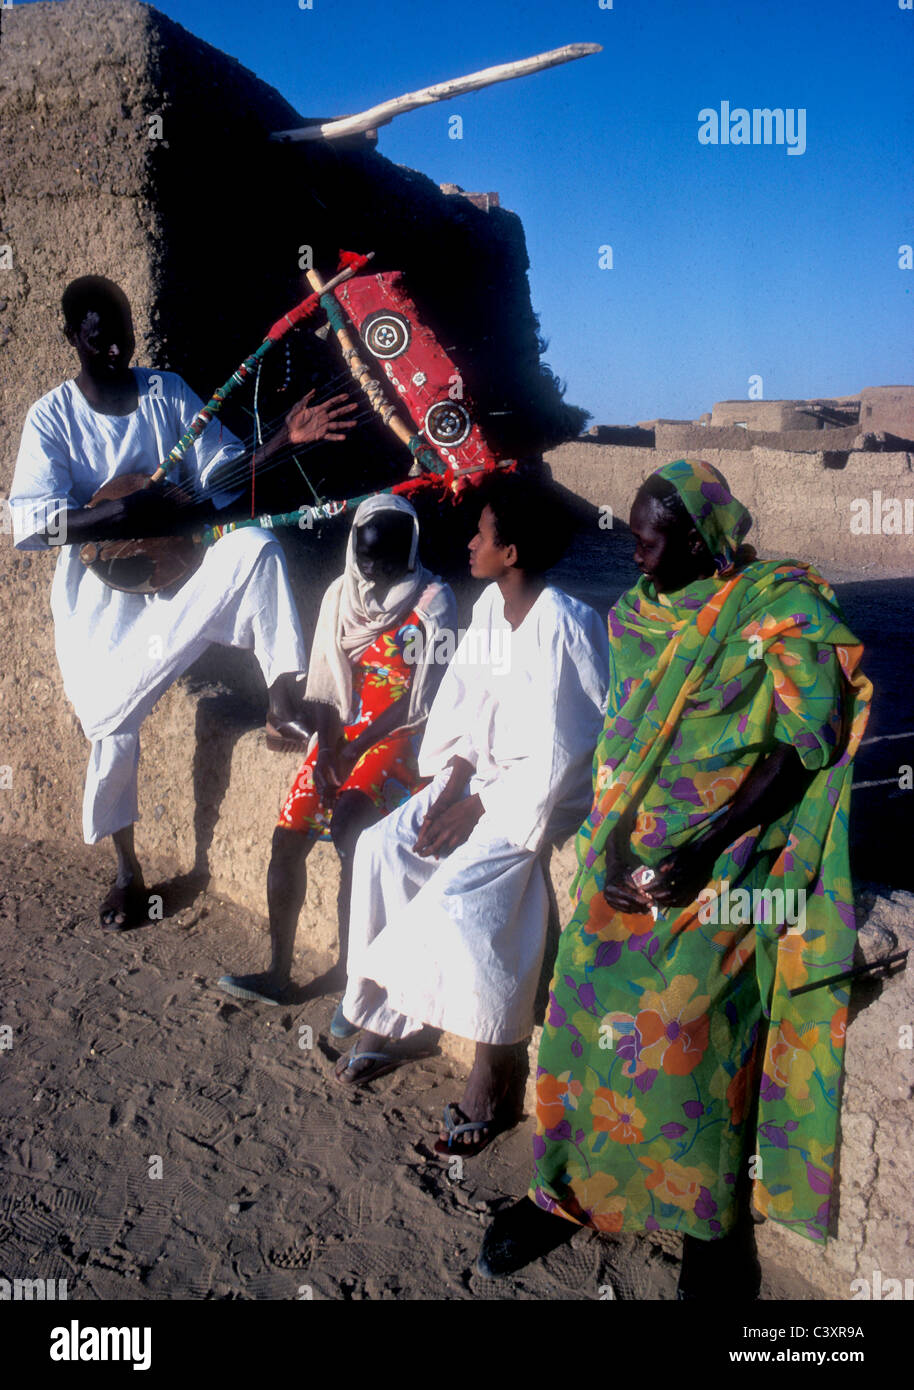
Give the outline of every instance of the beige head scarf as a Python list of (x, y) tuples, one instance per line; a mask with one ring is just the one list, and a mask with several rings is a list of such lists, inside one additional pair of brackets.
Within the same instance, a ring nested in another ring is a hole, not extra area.
[[(348, 539), (344, 573), (328, 587), (322, 602), (313, 644), (305, 698), (335, 706), (344, 724), (350, 723), (355, 713), (353, 708), (352, 665), (380, 635), (394, 627), (414, 609), (423, 620), (425, 657), (434, 657), (434, 636), (441, 627), (456, 625), (454, 598), (449, 587), (418, 562), (419, 525), (415, 510), (407, 500), (392, 494), (382, 494), (366, 499), (356, 510)], [(367, 580), (358, 568), (355, 550), (355, 530), (380, 514), (394, 512), (412, 518), (413, 531), (407, 574), (390, 586), (386, 580)], [(432, 662), (424, 658), (418, 664), (410, 689), (409, 712), (403, 724), (414, 724), (425, 717), (430, 701), (430, 676)]]

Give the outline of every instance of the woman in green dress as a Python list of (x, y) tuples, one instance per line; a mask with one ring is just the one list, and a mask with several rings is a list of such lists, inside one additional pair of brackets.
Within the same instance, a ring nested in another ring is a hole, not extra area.
[(760, 1281), (749, 1206), (812, 1239), (825, 1241), (829, 1220), (848, 987), (847, 981), (796, 992), (849, 970), (856, 937), (848, 857), (848, 821), (853, 759), (867, 720), (872, 686), (859, 670), (862, 647), (846, 626), (831, 589), (810, 566), (795, 561), (761, 562), (743, 541), (752, 519), (715, 468), (696, 460), (678, 460), (652, 474), (636, 495), (630, 522), (642, 576), (609, 613), (610, 684), (605, 725), (594, 759), (594, 805), (577, 838), (576, 911), (560, 942), (538, 1062), (534, 1177), (528, 1197), (497, 1217), (486, 1236), (477, 1268), (489, 1276), (513, 1271), (567, 1239), (580, 1224), (607, 1232), (673, 1230), (685, 1235), (679, 1297), (756, 1297)]

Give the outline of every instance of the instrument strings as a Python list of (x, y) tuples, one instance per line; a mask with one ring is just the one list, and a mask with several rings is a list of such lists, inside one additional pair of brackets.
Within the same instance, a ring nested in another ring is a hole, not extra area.
[[(255, 429), (241, 441), (245, 451), (218, 471), (217, 487), (220, 492), (242, 489), (251, 478), (251, 451), (263, 447), (264, 435), (268, 440), (276, 428), (280, 427), (292, 406), (268, 420), (261, 421), (259, 414), (242, 407), (255, 421)], [(175, 499), (178, 505), (195, 505), (211, 496), (188, 471), (188, 475), (179, 480), (171, 481), (167, 475), (162, 488), (166, 496), (179, 491), (179, 496)], [(269, 456), (261, 466), (254, 460), (256, 477), (260, 477), (274, 468), (310, 451), (324, 441), (313, 441), (303, 444), (288, 443), (282, 446)], [(348, 382), (352, 384), (351, 374), (345, 369), (315, 389), (321, 393), (309, 403), (311, 408), (319, 406), (339, 393), (339, 387)], [(360, 390), (357, 410), (341, 417), (341, 421), (351, 421), (356, 425), (377, 417), (375, 412)], [(221, 422), (214, 418), (200, 437)]]
[[(220, 469), (220, 490), (225, 490), (224, 486), (242, 485), (249, 476), (251, 451), (261, 448), (263, 432), (269, 437), (277, 426), (281, 424), (290, 407), (273, 418), (258, 422), (260, 426), (244, 436), (236, 436), (244, 451)], [(188, 476), (178, 481), (182, 463), (186, 462), (186, 455), (175, 469), (174, 480), (167, 475), (163, 486), (167, 490), (170, 482), (172, 488), (181, 488), (186, 493), (194, 493), (189, 502), (205, 500), (209, 494), (207, 490), (200, 489), (197, 477)], [(275, 452), (258, 471), (265, 471), (275, 462), (285, 462), (296, 452), (307, 452), (314, 444), (293, 445), (288, 444)], [(319, 405), (336, 393), (336, 387), (346, 378), (342, 376), (323, 384), (321, 388), (322, 394), (319, 400), (312, 400), (311, 405)], [(207, 432), (221, 426), (223, 422), (216, 416), (198, 438), (206, 437)], [(241, 409), (252, 418), (256, 419), (253, 411), (242, 404)]]

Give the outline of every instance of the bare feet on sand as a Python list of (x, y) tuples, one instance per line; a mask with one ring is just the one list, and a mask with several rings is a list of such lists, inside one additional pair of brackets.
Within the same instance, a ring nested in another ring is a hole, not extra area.
[(148, 919), (149, 900), (146, 887), (142, 880), (131, 878), (126, 882), (114, 881), (99, 908), (99, 918), (101, 926), (108, 930), (127, 930)]

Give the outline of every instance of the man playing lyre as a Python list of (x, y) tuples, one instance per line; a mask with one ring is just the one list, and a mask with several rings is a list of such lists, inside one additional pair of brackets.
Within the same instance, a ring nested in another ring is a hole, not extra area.
[[(182, 508), (172, 487), (154, 487), (87, 506), (104, 483), (130, 473), (152, 474), (203, 404), (176, 373), (129, 367), (136, 343), (129, 302), (120, 287), (102, 277), (86, 275), (68, 285), (62, 296), (65, 335), (79, 357), (79, 374), (41, 397), (28, 411), (9, 499), (16, 520), (15, 543), (20, 550), (39, 550), (61, 544), (51, 594), (56, 649), (65, 691), (91, 744), (83, 807), (83, 836), (89, 845), (112, 837), (117, 858), (117, 875), (99, 910), (102, 926), (118, 929), (134, 925), (147, 915), (148, 899), (134, 845), (134, 823), (138, 818), (137, 778), (140, 724), (167, 688), (213, 643), (253, 650), (269, 690), (271, 724), (296, 729), (307, 655), (281, 549), (273, 535), (254, 527), (235, 531), (205, 550), (200, 566), (178, 587), (151, 593), (122, 592), (106, 586), (79, 558), (84, 542), (166, 534), (184, 527), (205, 501), (224, 507), (236, 496), (245, 461), (245, 446), (226, 429), (209, 428), (184, 455), (180, 476), (170, 471), (168, 484), (181, 483), (196, 505)], [(353, 406), (340, 395), (313, 407), (308, 396), (293, 407), (258, 459), (283, 447), (344, 438)]]

